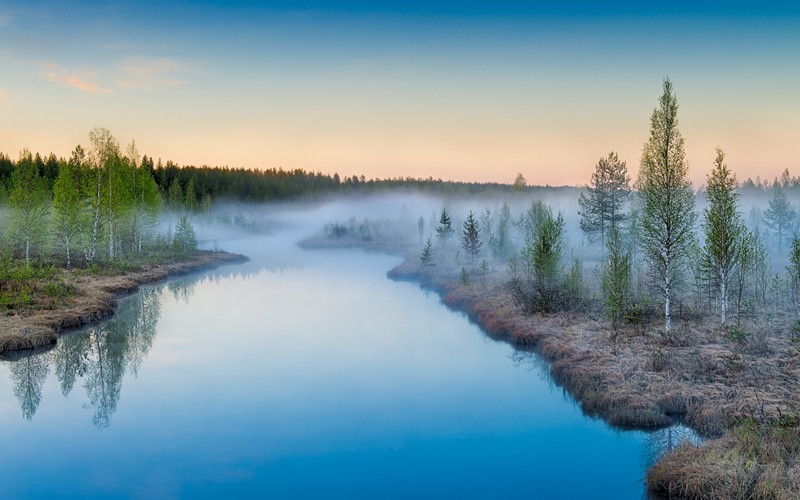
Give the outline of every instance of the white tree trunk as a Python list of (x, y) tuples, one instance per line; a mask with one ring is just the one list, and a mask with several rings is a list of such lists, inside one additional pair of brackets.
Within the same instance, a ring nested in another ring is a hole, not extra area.
[(721, 274), (721, 321), (723, 325), (726, 323), (727, 316), (728, 302), (727, 278), (727, 274), (723, 271)]

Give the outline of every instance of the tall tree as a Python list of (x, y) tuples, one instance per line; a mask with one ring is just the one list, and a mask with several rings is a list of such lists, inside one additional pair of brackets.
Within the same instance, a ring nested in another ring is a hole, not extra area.
[(671, 81), (666, 77), (663, 84), (663, 93), (651, 117), (650, 138), (644, 145), (638, 184), (642, 205), (642, 245), (655, 285), (663, 294), (664, 303), (665, 333), (669, 333), (671, 329), (671, 304), (676, 281), (687, 257), (687, 251), (694, 237), (694, 225), (696, 218), (694, 210), (694, 199), (691, 184), (687, 177), (688, 165), (685, 158), (684, 141), (678, 129), (678, 105)]
[(724, 152), (719, 147), (712, 172), (708, 175), (707, 186), (707, 194), (709, 205), (704, 212), (705, 245), (702, 260), (711, 285), (717, 293), (722, 324), (726, 324), (728, 311), (730, 287), (735, 268), (739, 260), (739, 251), (745, 229), (742, 217), (738, 210), (736, 187), (737, 181), (724, 162)]
[(781, 250), (785, 238), (789, 236), (790, 230), (797, 214), (788, 199), (782, 186), (783, 185), (773, 184), (773, 196), (770, 200), (768, 209), (764, 213), (764, 224), (777, 236), (779, 252)]
[(30, 255), (32, 247), (38, 244), (44, 237), (46, 216), (48, 209), (48, 192), (30, 151), (24, 148), (11, 178), (13, 186), (9, 198), (9, 205), (12, 211), (10, 228), (13, 236), (23, 246), (26, 265), (30, 265)]
[(527, 188), (527, 182), (523, 174), (518, 172), (514, 182), (512, 185), (512, 193), (520, 193), (524, 192)]
[(464, 227), (462, 235), (462, 247), (470, 261), (473, 262), (479, 256), (482, 243), (479, 233), (477, 222), (472, 211), (470, 211), (467, 218), (464, 223)]
[(599, 160), (592, 175), (590, 185), (586, 187), (587, 194), (581, 193), (579, 200), (580, 210), (580, 227), (592, 241), (598, 241), (605, 246), (606, 235), (609, 230), (618, 230), (625, 219), (624, 206), (630, 195), (630, 180), (625, 162), (620, 160), (615, 152), (611, 152), (608, 156)]
[[(113, 203), (114, 189), (108, 190), (108, 184), (112, 177), (111, 172), (112, 168), (111, 163), (116, 162), (119, 155), (119, 147), (117, 142), (108, 130), (103, 128), (95, 128), (88, 134), (92, 145), (89, 156), (90, 169), (87, 176), (90, 182), (84, 183), (90, 212), (90, 220), (89, 243), (85, 253), (87, 263), (93, 264), (97, 255), (97, 248), (104, 222), (108, 222), (108, 207)], [(109, 231), (111, 236), (109, 246), (113, 255), (113, 226)]]
[(65, 252), (67, 270), (71, 267), (71, 251), (80, 233), (82, 211), (79, 187), (77, 183), (79, 173), (71, 163), (63, 162), (59, 164), (59, 172), (53, 187), (53, 211), (55, 231), (58, 242)]

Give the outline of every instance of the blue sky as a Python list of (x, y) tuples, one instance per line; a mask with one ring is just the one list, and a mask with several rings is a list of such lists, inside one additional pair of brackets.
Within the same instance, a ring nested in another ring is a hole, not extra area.
[(762, 2), (752, 5), (732, 3), (568, 2), (173, 2), (6, 2), (0, 9), (0, 150), (15, 157), (22, 147), (66, 156), (96, 126), (106, 127), (124, 144), (134, 139), (143, 153), (187, 164), (296, 168), (372, 176), (431, 176), (454, 179), (512, 181), (518, 171), (535, 183), (570, 184), (586, 183), (596, 161), (611, 150), (618, 151), (634, 174), (664, 76), (672, 78), (681, 107), (680, 118), (693, 180), (702, 184), (718, 144), (727, 152), (729, 165), (742, 176), (771, 177), (799, 167), (794, 150), (800, 128), (800, 66), (796, 63), (800, 37), (800, 4)]

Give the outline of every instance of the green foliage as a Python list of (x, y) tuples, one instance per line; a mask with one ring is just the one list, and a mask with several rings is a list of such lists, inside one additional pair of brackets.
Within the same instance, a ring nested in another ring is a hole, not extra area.
[(46, 229), (46, 217), (48, 210), (48, 201), (49, 193), (30, 152), (26, 149), (21, 152), (20, 157), (11, 178), (13, 186), (9, 199), (9, 206), (12, 210), (11, 217), (10, 231), (13, 241), (23, 249), (26, 265), (30, 265), (30, 256), (44, 240)]
[(489, 245), (495, 257), (502, 259), (507, 258), (511, 249), (510, 232), (510, 227), (512, 223), (510, 210), (508, 203), (504, 203), (497, 222), (496, 231), (490, 234)]
[(770, 200), (768, 209), (764, 213), (764, 223), (774, 234), (778, 242), (778, 247), (781, 251), (784, 242), (790, 231), (796, 218), (796, 213), (786, 195), (782, 186), (776, 184), (773, 188), (773, 196)]
[(464, 225), (462, 236), (462, 246), (468, 259), (472, 262), (479, 256), (482, 243), (478, 229), (477, 222), (472, 211), (470, 211)]
[(422, 250), (420, 257), (421, 262), (426, 265), (430, 264), (432, 260), (432, 242), (429, 236), (426, 241), (425, 245)]
[(789, 261), (787, 269), (790, 292), (792, 297), (793, 306), (800, 317), (800, 239), (797, 235), (793, 237), (790, 250)]
[(175, 233), (173, 237), (173, 249), (178, 253), (184, 255), (194, 252), (197, 248), (197, 241), (193, 226), (191, 224), (186, 215), (182, 215), (175, 229)]
[(727, 332), (727, 338), (732, 341), (737, 342), (743, 342), (749, 338), (750, 333), (747, 329), (740, 325), (733, 325)]
[(724, 162), (724, 152), (717, 147), (717, 155), (712, 172), (708, 175), (707, 186), (707, 194), (709, 205), (704, 212), (705, 243), (702, 259), (703, 270), (708, 284), (719, 298), (721, 323), (726, 324), (729, 299), (734, 268), (739, 264), (743, 237), (745, 229), (738, 207), (736, 190), (737, 184), (736, 179)]
[(612, 230), (606, 244), (606, 260), (601, 271), (601, 284), (603, 293), (605, 313), (606, 317), (611, 320), (614, 331), (616, 331), (619, 323), (625, 315), (629, 298), (631, 275), (631, 265), (630, 254), (625, 250), (620, 233), (616, 230)]
[(580, 227), (586, 233), (590, 240), (605, 245), (607, 231), (612, 230), (619, 230), (626, 217), (623, 209), (630, 195), (630, 180), (625, 162), (620, 160), (615, 152), (611, 152), (608, 156), (599, 160), (592, 175), (590, 185), (586, 187), (587, 195), (581, 194), (579, 199), (580, 211)]
[(518, 173), (512, 186), (512, 193), (520, 193), (524, 192), (527, 188), (527, 182), (525, 178), (522, 173)]
[(479, 271), (481, 276), (481, 282), (483, 287), (487, 286), (486, 285), (486, 278), (489, 272), (489, 265), (487, 260), (486, 259), (482, 259), (479, 267)]
[(61, 163), (59, 167), (59, 174), (53, 186), (53, 218), (54, 230), (58, 244), (64, 249), (67, 269), (71, 268), (71, 251), (77, 245), (83, 220), (83, 213), (80, 192), (78, 186), (78, 167), (70, 163)]
[(670, 80), (665, 78), (659, 105), (654, 111), (651, 119), (650, 138), (644, 146), (638, 183), (639, 193), (642, 205), (642, 245), (654, 285), (662, 292), (664, 301), (665, 331), (669, 333), (671, 326), (671, 300), (687, 258), (689, 247), (694, 239), (694, 225), (696, 218), (694, 210), (694, 196), (688, 177), (688, 165), (685, 158), (684, 141), (677, 127), (678, 123), (677, 116), (678, 105)]
[(462, 286), (469, 286), (470, 282), (469, 280), (469, 276), (465, 268), (463, 267), (462, 266), (460, 273), (459, 278), (460, 276), (460, 282)]
[(178, 179), (174, 178), (168, 189), (168, 205), (170, 209), (174, 210), (178, 210), (183, 204), (184, 197), (182, 188), (180, 183)]
[(449, 215), (445, 207), (442, 207), (439, 219), (439, 224), (436, 228), (437, 237), (442, 244), (445, 244), (454, 233), (455, 232), (452, 227), (452, 223)]
[(584, 302), (584, 285), (583, 266), (581, 262), (578, 258), (575, 258), (566, 275), (564, 282), (565, 303), (570, 304), (570, 308), (576, 308)]
[(532, 208), (532, 232), (526, 236), (526, 242), (520, 253), (519, 262), (522, 276), (516, 283), (512, 282), (514, 300), (526, 312), (553, 312), (565, 306), (563, 284), (561, 280), (561, 261), (563, 248), (564, 220), (562, 215), (554, 216), (551, 209), (537, 201)]

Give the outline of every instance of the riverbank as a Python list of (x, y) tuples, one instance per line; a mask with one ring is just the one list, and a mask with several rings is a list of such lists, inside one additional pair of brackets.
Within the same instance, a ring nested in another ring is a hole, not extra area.
[(492, 337), (502, 339), (524, 349), (533, 349), (550, 363), (551, 376), (572, 395), (587, 414), (603, 418), (617, 428), (653, 429), (683, 422), (705, 437), (718, 437), (699, 447), (686, 443), (666, 455), (647, 472), (647, 487), (652, 496), (698, 498), (718, 497), (795, 498), (800, 496), (800, 444), (786, 437), (800, 435), (794, 413), (800, 402), (800, 355), (788, 332), (789, 322), (777, 319), (766, 325), (743, 321), (740, 335), (731, 335), (731, 330), (720, 328), (712, 318), (676, 318), (671, 336), (662, 335), (659, 321), (644, 322), (637, 331), (625, 324), (616, 336), (598, 311), (573, 312), (550, 315), (526, 315), (515, 306), (501, 269), (483, 276), (473, 270), (466, 286), (458, 277), (460, 268), (421, 264), (411, 256), (388, 274), (391, 279), (414, 281), (439, 293), (447, 306), (466, 313)]
[(12, 311), (0, 316), (0, 355), (13, 351), (39, 348), (57, 343), (59, 333), (98, 321), (113, 315), (119, 296), (134, 292), (142, 285), (159, 281), (172, 276), (186, 274), (226, 264), (244, 262), (248, 257), (225, 252), (199, 251), (187, 259), (160, 264), (148, 264), (136, 269), (125, 271), (111, 271), (107, 273), (91, 273), (84, 270), (59, 270), (56, 277), (59, 284), (70, 291), (60, 300), (35, 306), (31, 309)]

